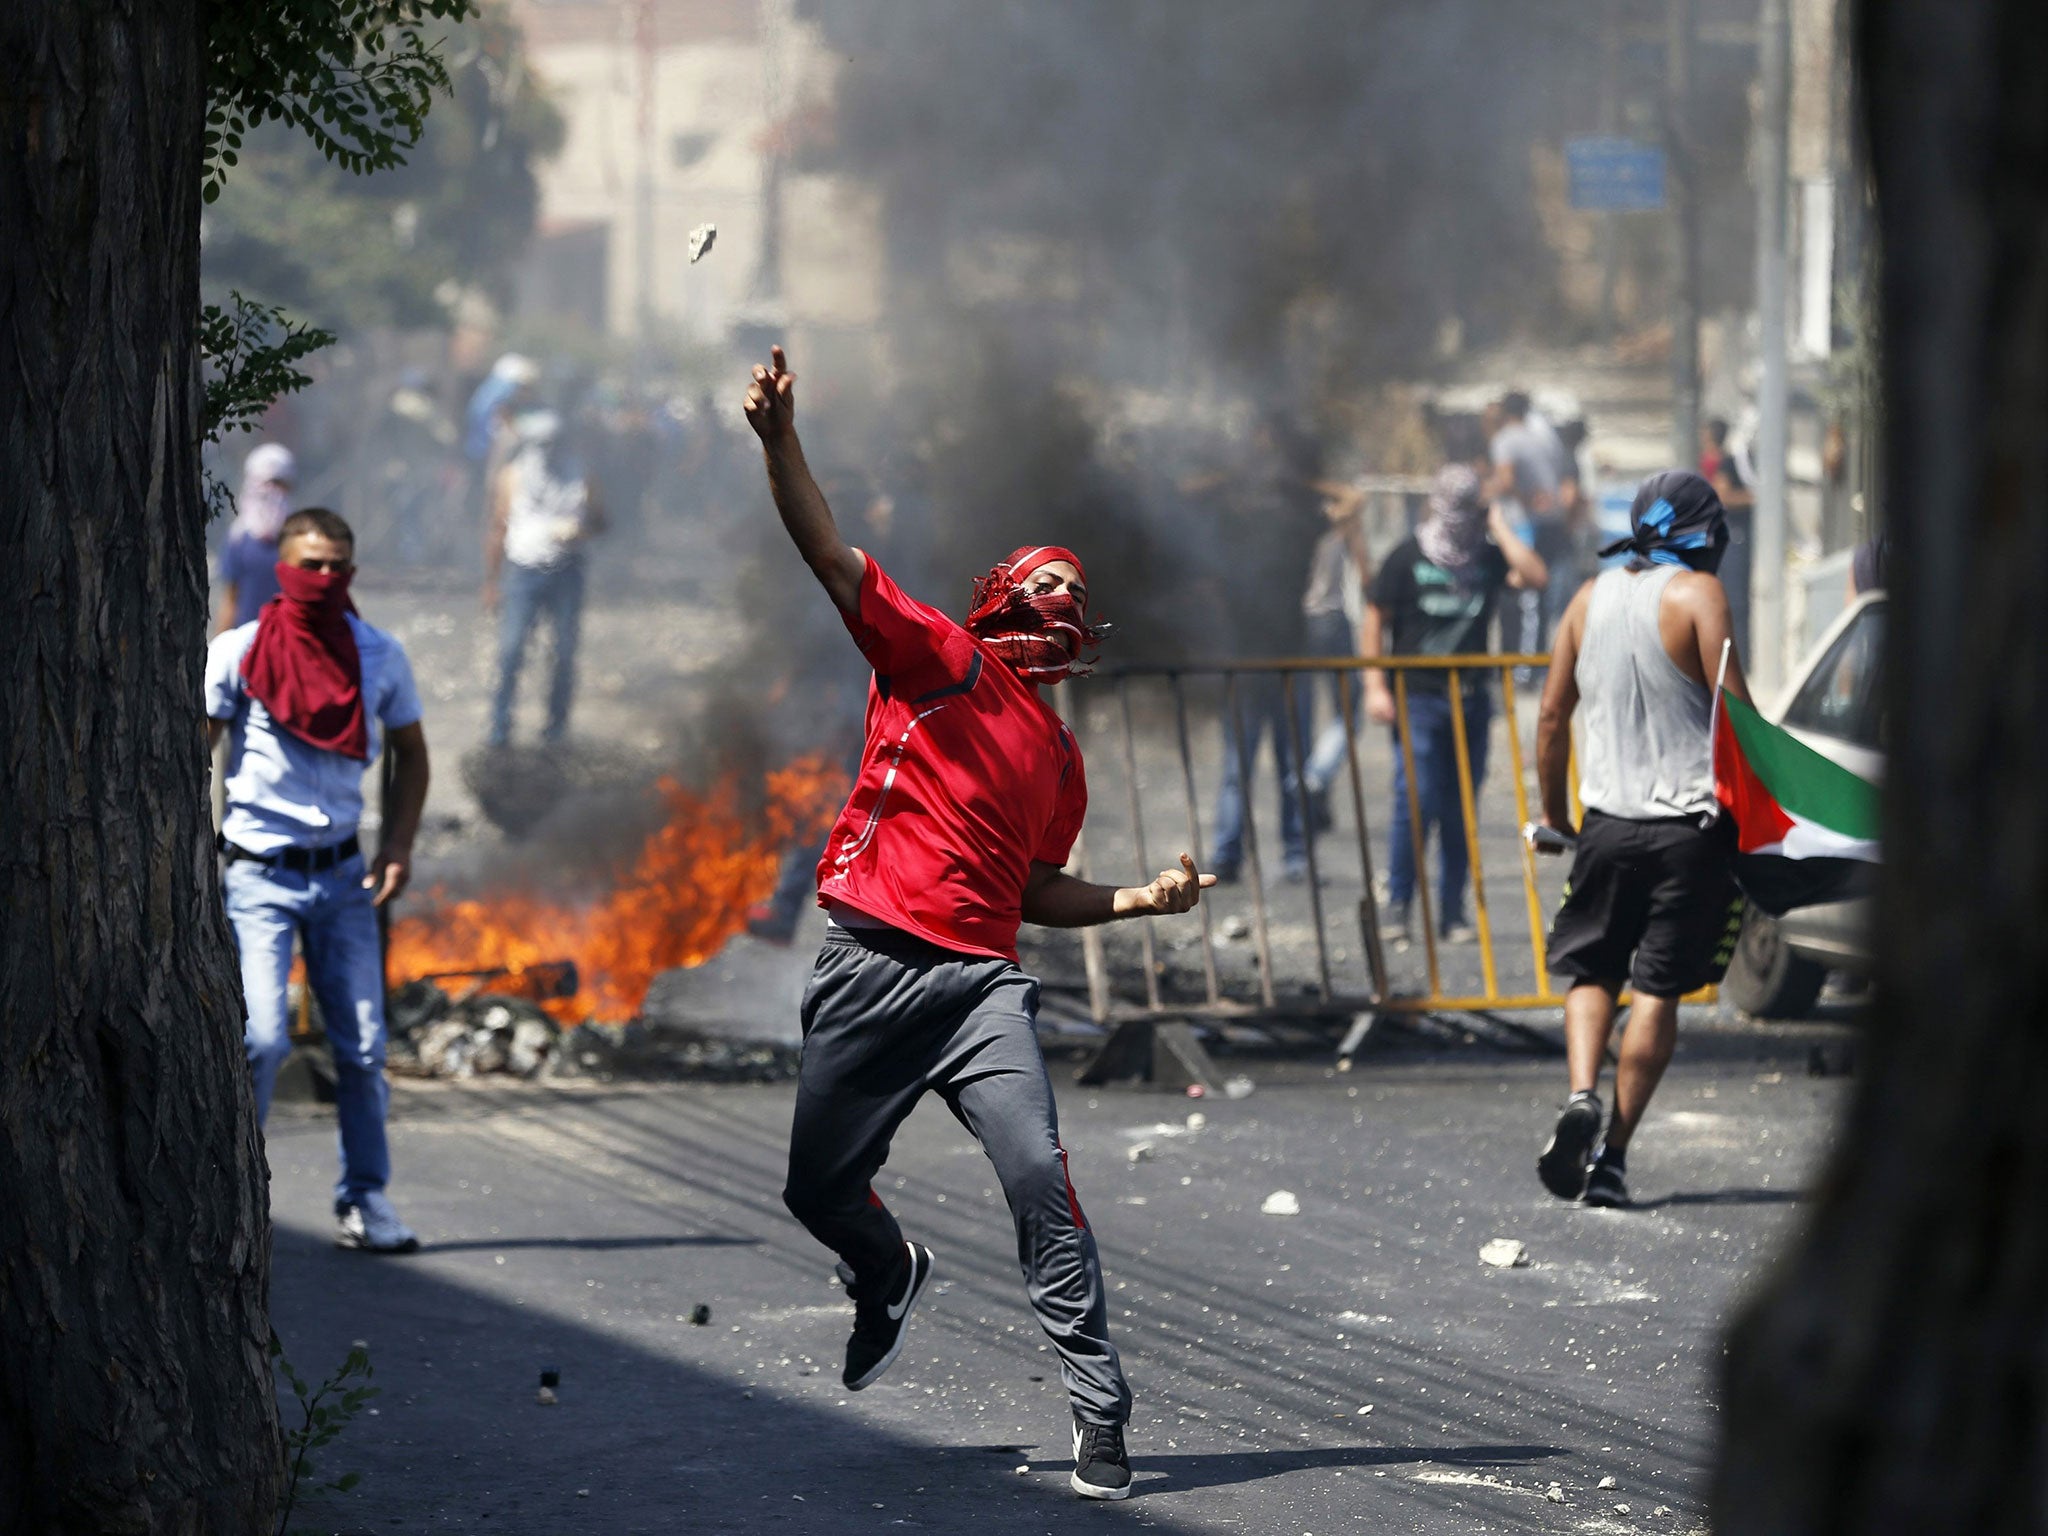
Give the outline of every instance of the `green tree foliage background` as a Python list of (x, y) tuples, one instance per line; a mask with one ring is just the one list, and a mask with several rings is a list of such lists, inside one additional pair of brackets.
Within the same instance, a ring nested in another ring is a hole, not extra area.
[[(561, 145), (563, 123), (530, 71), (521, 35), (501, 3), (464, 1), (251, 0), (226, 9), (260, 11), (243, 23), (262, 32), (266, 69), (244, 88), (228, 24), (217, 23), (212, 104), (223, 172), (202, 223), (203, 287), (210, 303), (226, 305), (231, 291), (344, 337), (381, 326), (418, 327), (445, 324), (451, 295), (470, 284), (500, 303), (510, 295), (513, 265), (534, 225), (538, 195), (533, 165)], [(293, 62), (304, 48), (315, 62)]]

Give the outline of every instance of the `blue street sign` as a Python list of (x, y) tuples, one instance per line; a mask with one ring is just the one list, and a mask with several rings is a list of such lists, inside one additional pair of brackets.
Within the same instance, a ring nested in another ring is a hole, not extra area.
[(1665, 157), (1661, 148), (1622, 138), (1590, 136), (1568, 139), (1565, 146), (1569, 180), (1569, 201), (1573, 209), (1611, 211), (1660, 211), (1665, 205)]

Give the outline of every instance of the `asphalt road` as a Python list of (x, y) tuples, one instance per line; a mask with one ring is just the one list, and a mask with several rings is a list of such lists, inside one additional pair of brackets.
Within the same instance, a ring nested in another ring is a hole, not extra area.
[[(1128, 1527), (1190, 1532), (1699, 1532), (1720, 1324), (1746, 1281), (1789, 1227), (1841, 1104), (1843, 1081), (1806, 1075), (1810, 1044), (1842, 1035), (1694, 1029), (1634, 1153), (1635, 1212), (1589, 1212), (1551, 1201), (1534, 1179), (1533, 1159), (1562, 1093), (1561, 1063), (1523, 1058), (1365, 1057), (1349, 1075), (1306, 1064), (1253, 1067), (1259, 1091), (1237, 1102), (1061, 1087), (1064, 1130), (1079, 1191), (1100, 1239), (1137, 1411), (1131, 1430), (1137, 1496), (1117, 1507), (1086, 1504), (1069, 1494), (1068, 1416), (1056, 1369), (1026, 1309), (1003, 1205), (979, 1149), (934, 1101), (906, 1125), (882, 1185), (910, 1231), (937, 1250), (938, 1280), (892, 1373), (858, 1396), (836, 1379), (850, 1307), (779, 1200), (788, 1088), (554, 1089), (404, 1084), (394, 1096), (394, 1197), (430, 1245), (411, 1259), (377, 1259), (328, 1246), (332, 1125), (317, 1109), (282, 1107), (272, 1121), (275, 1320), (288, 1355), (316, 1381), (359, 1339), (368, 1343), (383, 1396), (327, 1450), (321, 1473), (360, 1472), (359, 1488), (306, 1505), (293, 1526), (323, 1532), (1060, 1531)], [(1478, 1250), (1495, 1236), (1525, 1243), (1527, 1268), (1487, 1268)], [(1262, 1215), (1261, 1201), (1280, 1188), (1299, 1197), (1299, 1216)], [(561, 1371), (559, 1406), (536, 1405), (542, 1367)]]

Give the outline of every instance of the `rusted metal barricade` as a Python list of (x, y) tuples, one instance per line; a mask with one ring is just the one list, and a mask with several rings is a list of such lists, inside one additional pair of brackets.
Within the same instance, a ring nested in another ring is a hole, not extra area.
[[(1190, 722), (1190, 684), (1220, 688), (1226, 751), (1238, 753), (1237, 780), (1246, 799), (1242, 866), (1255, 968), (1255, 997), (1228, 996), (1219, 964), (1216, 901), (1207, 898), (1198, 909), (1202, 996), (1163, 997), (1155, 919), (1140, 919), (1144, 1003), (1119, 1005), (1100, 932), (1083, 931), (1093, 1014), (1099, 1024), (1119, 1026), (1083, 1080), (1124, 1074), (1149, 1046), (1151, 1027), (1165, 1021), (1326, 1017), (1334, 1024), (1359, 1021), (1348, 1041), (1354, 1046), (1373, 1016), (1447, 1013), (1487, 1014), (1558, 1007), (1563, 995), (1551, 986), (1546, 954), (1549, 908), (1535, 854), (1518, 833), (1534, 812), (1532, 743), (1523, 741), (1515, 674), (1548, 667), (1546, 655), (1488, 654), (1438, 657), (1330, 657), (1105, 667), (1088, 687), (1116, 695), (1106, 712), (1098, 693), (1091, 700), (1097, 733), (1107, 712), (1124, 788), (1135, 872), (1157, 869), (1147, 835), (1132, 689), (1150, 682), (1164, 687), (1178, 772), (1168, 770), (1184, 812), (1186, 845), (1200, 862), (1206, 850)], [(1276, 978), (1268, 863), (1261, 850), (1251, 759), (1239, 703), (1244, 679), (1277, 675), (1294, 772), (1290, 786), (1304, 838), (1308, 922), (1314, 937), (1314, 977)], [(1438, 834), (1464, 837), (1479, 974), (1478, 985), (1447, 986), (1426, 859), (1424, 818), (1410, 720), (1411, 677), (1424, 672), (1441, 677), (1454, 706), (1449, 710), (1459, 803), (1458, 827), (1443, 822)], [(1394, 751), (1401, 753), (1426, 980), (1418, 987), (1391, 973), (1377, 899), (1360, 701), (1361, 674), (1368, 666), (1388, 673), (1395, 705)], [(1344, 748), (1340, 777), (1347, 786), (1360, 889), (1356, 913), (1363, 973), (1348, 985), (1333, 962), (1326, 905), (1330, 895), (1304, 770), (1314, 721), (1303, 697), (1302, 680), (1335, 675)], [(1489, 902), (1473, 742), (1467, 740), (1466, 689), (1498, 686), (1505, 743), (1530, 967), (1527, 984), (1504, 984), (1495, 910)], [(1283, 981), (1307, 988), (1309, 997), (1281, 1002)], [(1575, 759), (1569, 773), (1574, 818), (1580, 813)], [(1091, 708), (1074, 710), (1077, 733)], [(1563, 860), (1549, 883), (1562, 884)]]

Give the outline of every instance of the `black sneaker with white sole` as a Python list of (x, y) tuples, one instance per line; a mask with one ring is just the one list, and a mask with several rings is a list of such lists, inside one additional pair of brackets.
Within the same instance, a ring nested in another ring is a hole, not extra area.
[(1632, 1203), (1625, 1181), (1625, 1160), (1603, 1150), (1594, 1163), (1584, 1188), (1583, 1202), (1587, 1207), (1627, 1209)]
[(1557, 1123), (1552, 1138), (1538, 1159), (1538, 1173), (1546, 1189), (1560, 1199), (1577, 1200), (1585, 1190), (1593, 1149), (1601, 1134), (1604, 1113), (1598, 1096), (1590, 1091), (1572, 1095)]
[(1076, 1466), (1069, 1483), (1073, 1491), (1085, 1498), (1104, 1500), (1120, 1500), (1128, 1497), (1131, 1490), (1131, 1474), (1121, 1426), (1104, 1426), (1087, 1423), (1077, 1418), (1074, 1423), (1074, 1454)]
[(855, 1326), (848, 1342), (842, 1380), (848, 1391), (860, 1391), (881, 1377), (900, 1352), (911, 1313), (933, 1274), (933, 1258), (929, 1248), (906, 1242), (906, 1262), (887, 1283), (870, 1289), (862, 1284), (848, 1285), (848, 1292), (856, 1304)]

